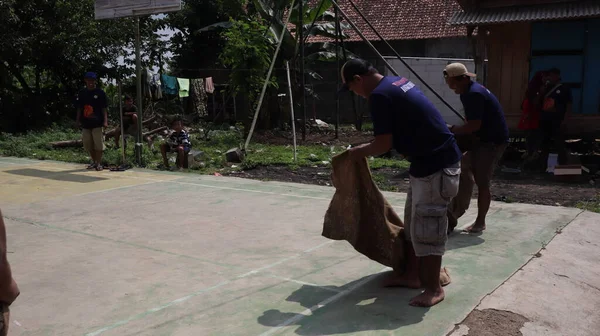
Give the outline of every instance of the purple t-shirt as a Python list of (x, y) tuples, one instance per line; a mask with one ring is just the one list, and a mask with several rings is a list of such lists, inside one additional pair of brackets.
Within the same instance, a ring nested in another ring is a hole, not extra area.
[(374, 135), (392, 134), (394, 148), (411, 162), (409, 173), (415, 177), (425, 177), (433, 174), (444, 168), (450, 167), (460, 161), (462, 154), (458, 147), (454, 136), (450, 131), (440, 113), (424, 94), (411, 82), (407, 79), (402, 77), (384, 77), (369, 98), (369, 104), (374, 127)]

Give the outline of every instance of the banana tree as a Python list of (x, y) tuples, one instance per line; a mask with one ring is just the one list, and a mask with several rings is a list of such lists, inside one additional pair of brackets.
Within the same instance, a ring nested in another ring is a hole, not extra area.
[[(253, 0), (254, 8), (259, 15), (270, 24), (269, 28), (273, 42), (278, 43), (283, 30), (285, 31), (281, 49), (282, 58), (297, 66), (300, 59), (300, 30), (304, 36), (305, 48), (305, 73), (317, 80), (323, 79), (318, 74), (310, 68), (317, 62), (331, 62), (336, 60), (337, 54), (342, 55), (342, 47), (330, 42), (310, 42), (311, 37), (321, 36), (332, 40), (336, 40), (336, 18), (335, 13), (331, 11), (332, 2), (328, 0), (313, 1), (309, 0)], [(348, 38), (343, 29), (349, 29), (346, 23), (341, 23), (341, 38)], [(290, 25), (284, 27), (285, 16), (290, 14), (291, 9)], [(303, 1), (303, 13), (299, 13), (300, 1)], [(349, 57), (357, 57), (351, 52), (344, 50)]]
[[(294, 65), (294, 77), (293, 89), (295, 97), (304, 90), (304, 95), (318, 100), (319, 98), (315, 91), (308, 86), (302, 87), (300, 83), (301, 74), (298, 65), (301, 60), (300, 49), (301, 44), (299, 31), (303, 33), (305, 45), (304, 72), (313, 80), (322, 80), (322, 76), (313, 67), (320, 62), (332, 62), (336, 60), (336, 56), (345, 54), (350, 57), (356, 57), (352, 53), (331, 42), (312, 42), (310, 38), (318, 36), (327, 38), (333, 42), (336, 38), (336, 16), (331, 10), (332, 4), (331, 0), (251, 0), (248, 7), (249, 18), (260, 19), (265, 25), (264, 36), (274, 45), (281, 43), (279, 55), (277, 59), (276, 67), (281, 69), (286, 60)], [(221, 22), (201, 29), (201, 32), (216, 29), (236, 29), (236, 22)], [(247, 63), (247, 56), (241, 51), (239, 64)], [(345, 24), (341, 24), (341, 32), (342, 38), (348, 38), (343, 30), (348, 28)], [(299, 1), (303, 1), (303, 13), (299, 11)], [(279, 123), (282, 116), (275, 116), (274, 122)], [(285, 24), (289, 15), (289, 24)], [(268, 111), (264, 117), (268, 119)], [(228, 66), (232, 66), (231, 61)]]
[[(322, 80), (321, 76), (311, 68), (318, 62), (334, 62), (338, 54), (353, 58), (357, 56), (332, 42), (311, 42), (309, 38), (319, 36), (324, 37), (333, 41), (336, 39), (336, 18), (335, 13), (331, 11), (332, 5), (331, 0), (251, 0), (249, 8), (249, 14), (255, 13), (268, 24), (267, 36), (275, 46), (283, 34), (283, 39), (279, 57), (278, 68), (282, 67), (284, 60), (294, 64), (297, 73), (300, 60), (300, 33), (302, 29), (305, 45), (305, 74), (316, 80)], [(222, 29), (228, 29), (233, 26), (233, 22), (221, 22), (202, 28), (200, 32)], [(343, 31), (350, 27), (346, 24), (341, 22), (341, 37), (345, 39), (349, 36)], [(299, 1), (303, 1), (303, 14), (299, 13)], [(291, 15), (288, 26), (284, 24), (286, 16), (290, 14), (291, 9)], [(315, 93), (311, 91), (305, 92), (312, 96), (317, 97)], [(300, 77), (298, 72), (295, 77)]]

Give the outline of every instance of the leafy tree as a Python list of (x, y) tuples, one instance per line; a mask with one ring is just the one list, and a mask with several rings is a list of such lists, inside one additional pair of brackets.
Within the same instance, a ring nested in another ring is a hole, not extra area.
[[(128, 64), (121, 61), (131, 59), (133, 50), (135, 21), (130, 18), (98, 21), (94, 19), (94, 0), (71, 1), (67, 0), (2, 0), (0, 6), (0, 128), (10, 131), (20, 131), (43, 126), (65, 117), (74, 115), (73, 100), (77, 92), (82, 86), (82, 76), (85, 71), (94, 71), (105, 79), (113, 79), (133, 74), (133, 68)], [(153, 48), (157, 46), (156, 23), (151, 17), (141, 19), (144, 44)]]
[(171, 29), (175, 32), (170, 41), (170, 50), (174, 56), (170, 66), (178, 75), (194, 77), (199, 74), (198, 69), (214, 68), (219, 60), (219, 55), (223, 47), (224, 41), (222, 36), (217, 31), (201, 32), (201, 28), (220, 22), (227, 22), (231, 19), (243, 19), (246, 14), (246, 0), (186, 0), (181, 11), (167, 14), (162, 21), (162, 27)]
[[(308, 87), (302, 88), (300, 84), (300, 47), (301, 43), (299, 31), (302, 31), (304, 37), (321, 36), (336, 39), (335, 14), (329, 10), (332, 5), (330, 0), (311, 1), (307, 0), (253, 0), (248, 8), (248, 16), (250, 20), (264, 21), (267, 25), (262, 32), (256, 32), (264, 35), (263, 43), (270, 41), (272, 45), (277, 44), (282, 35), (281, 51), (278, 58), (276, 68), (284, 68), (284, 62), (289, 60), (294, 72), (294, 95), (299, 98), (304, 89), (305, 94), (318, 98), (315, 92)], [(325, 42), (307, 43), (305, 47), (305, 73), (317, 81), (323, 79), (317, 72), (312, 69), (317, 62), (327, 62), (336, 60), (336, 53), (342, 53), (342, 49), (334, 43)], [(235, 82), (236, 78), (244, 75), (235, 65), (243, 65), (247, 69), (246, 51), (251, 53), (249, 43), (245, 46), (236, 39), (227, 39), (226, 49), (233, 43), (239, 52), (228, 57), (228, 63), (225, 65), (232, 68), (231, 81)], [(202, 29), (203, 32), (217, 29), (238, 30), (240, 27), (230, 22), (218, 22)], [(257, 69), (256, 81), (262, 86), (269, 63), (266, 67)], [(268, 110), (265, 114), (260, 116), (276, 123), (280, 123), (286, 116), (271, 117)], [(304, 1), (304, 13), (299, 14), (299, 1)], [(289, 24), (285, 25), (286, 18), (291, 13)], [(273, 101), (268, 96), (265, 101)], [(295, 99), (296, 104), (299, 104), (299, 99)], [(262, 72), (262, 79), (258, 72)], [(353, 56), (350, 52), (346, 51), (349, 55)], [(343, 36), (347, 37), (343, 31)]]
[[(230, 72), (229, 91), (233, 94), (242, 98), (242, 108), (248, 112), (248, 115), (252, 115), (252, 107), (256, 104), (258, 96), (264, 85), (264, 77), (268, 70), (274, 50), (272, 42), (265, 33), (267, 28), (260, 19), (256, 20), (245, 19), (243, 20), (230, 20), (230, 28), (223, 32), (222, 36), (226, 43), (219, 57), (220, 63), (232, 71)], [(277, 83), (274, 77), (269, 82), (271, 87), (277, 87)], [(246, 119), (246, 124), (248, 124), (249, 119)], [(245, 131), (249, 131), (248, 126)]]

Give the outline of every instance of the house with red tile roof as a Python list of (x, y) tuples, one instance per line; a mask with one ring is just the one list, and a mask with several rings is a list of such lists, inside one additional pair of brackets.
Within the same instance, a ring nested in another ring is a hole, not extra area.
[[(472, 58), (473, 47), (467, 35), (467, 27), (450, 25), (449, 21), (456, 13), (462, 10), (457, 0), (352, 0), (366, 18), (392, 47), (403, 57), (413, 57), (467, 59)], [(311, 99), (307, 102), (308, 115), (329, 121), (334, 120), (336, 82), (338, 69), (337, 63), (321, 63), (316, 70), (324, 79), (319, 81), (307, 80), (308, 83), (321, 98), (315, 101)], [(383, 56), (394, 56), (393, 52), (383, 43), (347, 0), (339, 0), (338, 4), (342, 10)], [(346, 48), (361, 57), (370, 60), (381, 71), (385, 71), (385, 67), (372, 50), (351, 27), (343, 30), (348, 37), (344, 40)], [(351, 111), (352, 107), (350, 99), (341, 99), (341, 122), (352, 122), (354, 117)], [(334, 42), (333, 38), (313, 37), (308, 42)], [(357, 100), (358, 107), (364, 115), (369, 115), (363, 101)], [(312, 6), (318, 6), (320, 0), (314, 0)], [(410, 75), (404, 72), (400, 75)]]
[[(467, 39), (467, 27), (449, 25), (448, 22), (453, 15), (462, 9), (456, 0), (353, 0), (354, 3), (373, 26), (402, 56), (468, 58), (472, 51)], [(385, 55), (392, 55), (373, 31), (348, 1), (340, 0), (338, 4), (351, 21), (362, 31), (363, 35)], [(366, 46), (361, 38), (351, 27), (343, 31), (349, 36), (345, 41), (351, 50), (359, 52)], [(331, 39), (320, 37), (312, 37), (309, 42), (333, 41)], [(364, 57), (373, 56), (366, 47), (365, 51), (370, 55), (360, 55)], [(314, 6), (318, 5), (319, 0), (314, 0)]]

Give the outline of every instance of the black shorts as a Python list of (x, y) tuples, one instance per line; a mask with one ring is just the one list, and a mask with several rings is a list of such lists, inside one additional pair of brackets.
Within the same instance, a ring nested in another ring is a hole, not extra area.
[[(170, 145), (166, 144), (166, 151), (167, 153), (174, 152), (178, 152), (177, 147), (179, 146), (171, 147)], [(191, 148), (192, 147), (186, 146), (184, 146), (184, 151), (187, 155), (190, 152)]]

